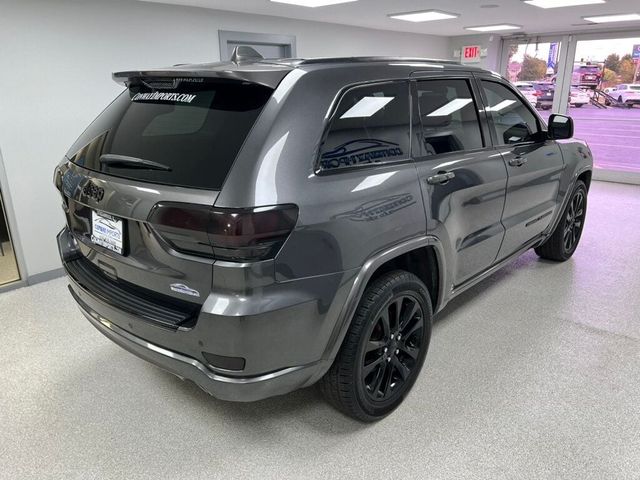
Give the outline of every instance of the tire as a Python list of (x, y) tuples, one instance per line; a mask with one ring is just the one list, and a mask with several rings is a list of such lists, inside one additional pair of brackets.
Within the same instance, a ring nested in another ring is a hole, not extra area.
[(580, 103), (578, 104), (573, 105), (577, 108), (581, 108), (584, 104)]
[(579, 179), (575, 185), (568, 203), (563, 212), (561, 219), (550, 237), (540, 246), (535, 248), (535, 252), (542, 258), (555, 261), (562, 262), (568, 260), (574, 253), (579, 243), (582, 233), (586, 216), (587, 208), (587, 192), (586, 185)]
[(344, 414), (364, 422), (373, 422), (382, 419), (400, 405), (414, 384), (424, 362), (430, 340), (433, 314), (429, 293), (423, 282), (414, 275), (405, 271), (397, 270), (382, 275), (366, 288), (340, 350), (332, 366), (319, 383), (322, 392), (327, 401)]

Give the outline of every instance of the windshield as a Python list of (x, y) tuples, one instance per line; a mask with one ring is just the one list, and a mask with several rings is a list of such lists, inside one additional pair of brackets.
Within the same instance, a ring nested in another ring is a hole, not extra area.
[(633, 85), (629, 86), (629, 89), (633, 90), (640, 91), (640, 85)]
[[(90, 126), (71, 149), (68, 156), (77, 165), (111, 175), (148, 182), (204, 189), (220, 189), (244, 141), (272, 92), (270, 88), (245, 82), (220, 80), (205, 82), (201, 79), (170, 79), (163, 84), (172, 88), (154, 88), (143, 83), (132, 87), (121, 94)], [(128, 160), (114, 162), (114, 158)]]

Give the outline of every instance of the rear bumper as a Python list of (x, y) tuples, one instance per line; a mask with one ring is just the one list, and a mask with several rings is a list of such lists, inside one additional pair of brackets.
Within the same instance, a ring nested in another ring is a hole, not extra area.
[(192, 381), (209, 394), (222, 400), (249, 402), (287, 393), (306, 386), (316, 381), (318, 372), (322, 372), (321, 363), (303, 366), (291, 367), (255, 377), (229, 377), (215, 373), (198, 360), (153, 344), (122, 329), (94, 310), (85, 303), (74, 287), (70, 286), (69, 289), (81, 310), (90, 323), (109, 339), (131, 353), (158, 366), (163, 369), (178, 376)]
[[(282, 285), (276, 284), (257, 292), (256, 296), (243, 296), (240, 302), (252, 310), (220, 315), (204, 305), (194, 326), (188, 328), (168, 329), (153, 323), (132, 311), (120, 308), (118, 303), (104, 298), (92, 291), (91, 284), (74, 277), (71, 262), (77, 261), (79, 253), (72, 237), (66, 228), (58, 237), (58, 247), (70, 282), (69, 290), (87, 319), (108, 338), (130, 352), (180, 377), (191, 380), (216, 398), (235, 401), (253, 401), (285, 393), (314, 384), (326, 372), (332, 360), (328, 355), (331, 345), (338, 340), (332, 335), (338, 316), (353, 283), (353, 277), (345, 272), (339, 274), (288, 282)], [(226, 357), (241, 357), (247, 360), (243, 370), (229, 370), (211, 365), (205, 357), (205, 352)], [(212, 294), (209, 303), (228, 303), (223, 293)]]

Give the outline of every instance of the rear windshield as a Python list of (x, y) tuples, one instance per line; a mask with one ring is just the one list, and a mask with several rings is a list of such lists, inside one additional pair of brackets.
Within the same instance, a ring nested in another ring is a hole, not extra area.
[(636, 90), (640, 91), (640, 85), (630, 85), (629, 88), (631, 90)]
[(217, 80), (213, 82), (204, 82), (200, 79), (182, 79), (163, 83), (162, 88), (154, 88), (152, 83), (133, 86), (119, 96), (91, 125), (78, 140), (67, 156), (74, 162), (86, 168), (112, 175), (146, 182), (203, 189), (220, 189), (244, 141), (272, 92), (270, 88), (245, 82)]
[(579, 70), (581, 73), (599, 73), (600, 70), (599, 67), (595, 66), (581, 66), (580, 65)]

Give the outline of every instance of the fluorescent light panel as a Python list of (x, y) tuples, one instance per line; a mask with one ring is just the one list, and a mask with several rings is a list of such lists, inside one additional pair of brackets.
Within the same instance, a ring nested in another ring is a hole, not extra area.
[(492, 111), (499, 112), (507, 108), (516, 103), (516, 101), (512, 100), (505, 100), (494, 106), (491, 106), (486, 108), (487, 111)]
[(472, 102), (471, 98), (459, 98), (453, 100), (441, 107), (427, 115), (429, 117), (447, 116), (463, 108)]
[(442, 20), (457, 18), (461, 15), (452, 13), (435, 10), (425, 10), (423, 11), (408, 12), (404, 13), (390, 14), (389, 17), (400, 20), (408, 21), (413, 22), (422, 22)]
[(361, 100), (343, 114), (339, 119), (356, 118), (366, 118), (370, 117), (383, 108), (396, 97), (363, 97)]
[(566, 7), (571, 7), (588, 5), (601, 4), (606, 3), (606, 0), (524, 0), (524, 3), (541, 8), (546, 9)]
[(300, 6), (311, 7), (319, 7), (338, 4), (347, 3), (353, 2), (358, 0), (270, 0), (271, 2), (288, 4)]
[(495, 24), (497, 25), (474, 26), (469, 27), (465, 27), (466, 30), (470, 30), (474, 31), (485, 32), (504, 31), (509, 30), (517, 30), (522, 28), (522, 26), (510, 24)]
[(640, 20), (640, 14), (634, 13), (629, 13), (627, 14), (619, 14), (605, 15), (593, 16), (581, 17), (586, 21), (594, 23), (608, 23), (615, 22), (636, 21)]

